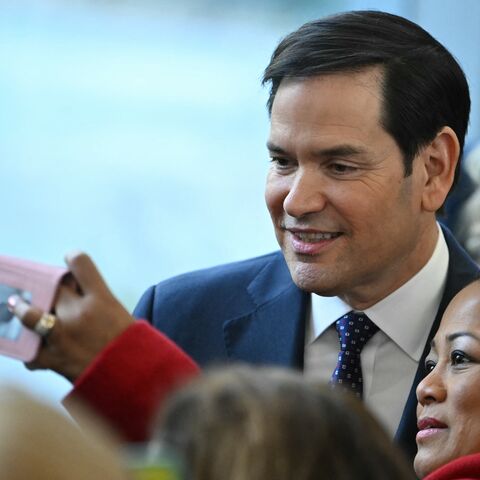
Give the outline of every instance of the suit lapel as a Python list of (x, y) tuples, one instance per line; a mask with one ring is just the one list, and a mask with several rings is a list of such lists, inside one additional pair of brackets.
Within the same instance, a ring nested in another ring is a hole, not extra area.
[(280, 253), (274, 261), (264, 267), (248, 286), (247, 290), (252, 301), (252, 305), (245, 314), (224, 321), (224, 337), (227, 354), (231, 360), (253, 363), (276, 365), (301, 368), (303, 364), (304, 337), (306, 310), (309, 296), (294, 285), (283, 257)]
[(474, 280), (479, 277), (479, 271), (477, 266), (470, 258), (458, 243), (448, 229), (442, 227), (445, 238), (449, 251), (449, 264), (445, 289), (440, 305), (421, 358), (419, 364), (399, 426), (395, 436), (395, 440), (412, 460), (416, 453), (416, 447), (415, 436), (417, 431), (416, 422), (416, 407), (417, 403), (416, 394), (416, 387), (425, 375), (424, 366), (425, 359), (430, 349), (431, 342), (439, 326), (444, 311), (449, 303), (458, 292)]

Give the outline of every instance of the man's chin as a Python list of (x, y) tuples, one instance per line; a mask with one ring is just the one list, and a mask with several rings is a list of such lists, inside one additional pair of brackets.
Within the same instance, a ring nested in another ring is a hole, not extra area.
[(293, 281), (297, 287), (304, 291), (317, 294), (323, 296), (337, 296), (339, 291), (338, 285), (331, 273), (315, 265), (302, 262), (293, 262), (288, 264)]

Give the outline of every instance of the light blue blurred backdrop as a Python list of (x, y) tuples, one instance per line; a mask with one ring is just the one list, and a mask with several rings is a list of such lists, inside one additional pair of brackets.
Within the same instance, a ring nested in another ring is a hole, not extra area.
[[(152, 283), (181, 272), (261, 254), (277, 248), (263, 201), (263, 188), (268, 159), (264, 145), (269, 124), (264, 105), (268, 94), (260, 86), (260, 77), (279, 38), (308, 20), (342, 10), (373, 8), (401, 14), (421, 24), (448, 47), (460, 61), (470, 81), (474, 105), (469, 138), (479, 137), (480, 4), (478, 0), (317, 1), (297, 0), (257, 1), (185, 0), (144, 1), (0, 0), (0, 143), (3, 215), (0, 253), (60, 264), (65, 252), (81, 247), (94, 257), (117, 296), (131, 309), (143, 291)], [(26, 371), (21, 363), (0, 357), (0, 379), (20, 383), (55, 404), (68, 391), (69, 383), (52, 373)]]

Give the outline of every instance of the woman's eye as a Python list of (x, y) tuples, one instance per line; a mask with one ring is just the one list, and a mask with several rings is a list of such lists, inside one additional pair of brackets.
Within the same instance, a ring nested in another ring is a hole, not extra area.
[(463, 351), (456, 350), (451, 353), (451, 361), (452, 365), (455, 365), (464, 364), (470, 361), (468, 357)]
[(427, 374), (429, 373), (435, 368), (436, 364), (434, 361), (430, 360), (426, 360), (425, 365), (425, 370), (427, 373)]

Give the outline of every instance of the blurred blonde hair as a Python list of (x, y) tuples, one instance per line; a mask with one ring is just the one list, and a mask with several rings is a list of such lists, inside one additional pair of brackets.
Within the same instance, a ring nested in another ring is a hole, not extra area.
[(333, 480), (405, 480), (414, 478), (412, 471), (386, 434), (360, 402), (353, 398), (307, 380), (299, 373), (277, 368), (258, 368), (245, 366), (214, 370), (200, 377), (173, 395), (164, 407), (157, 432), (157, 439), (175, 450), (183, 458), (190, 480)]
[(1, 479), (6, 480), (124, 480), (128, 478), (123, 468), (113, 440), (106, 432), (93, 425), (96, 421), (84, 410), (75, 413), (83, 418), (81, 430), (63, 414), (51, 407), (38, 401), (28, 394), (15, 388), (2, 386), (0, 393), (0, 465)]

